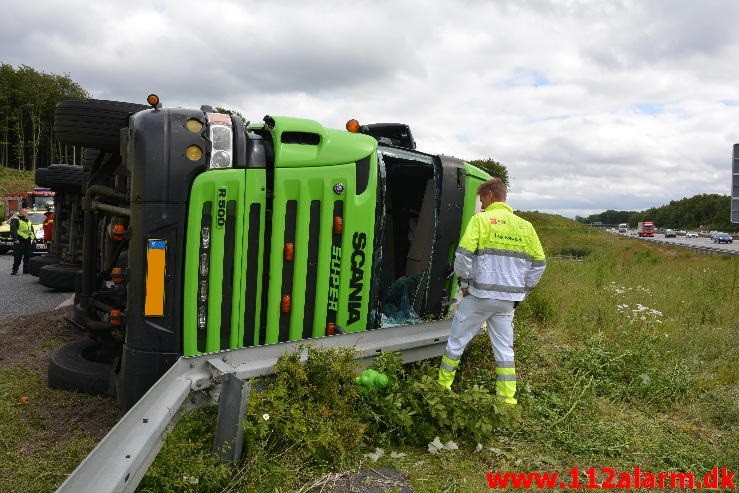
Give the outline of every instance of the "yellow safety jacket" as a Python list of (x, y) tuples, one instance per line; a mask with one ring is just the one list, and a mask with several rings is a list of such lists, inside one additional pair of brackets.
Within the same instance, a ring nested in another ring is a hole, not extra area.
[(467, 288), (470, 294), (482, 298), (492, 298), (504, 300), (521, 301), (532, 288), (539, 282), (546, 266), (545, 255), (536, 232), (530, 222), (515, 215), (511, 207), (502, 202), (493, 202), (483, 212), (472, 216), (456, 251), (454, 269), (462, 288)]
[(24, 221), (20, 216), (16, 218), (18, 224), (17, 229), (15, 233), (21, 239), (26, 239), (33, 238), (34, 236), (33, 226), (30, 220), (26, 218)]

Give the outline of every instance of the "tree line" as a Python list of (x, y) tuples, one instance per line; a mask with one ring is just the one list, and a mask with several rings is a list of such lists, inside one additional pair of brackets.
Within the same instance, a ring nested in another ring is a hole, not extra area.
[(727, 195), (711, 194), (702, 194), (688, 198), (684, 198), (656, 208), (650, 208), (643, 211), (618, 211), (610, 210), (585, 217), (576, 216), (577, 221), (588, 224), (596, 222), (612, 225), (623, 223), (628, 223), (633, 229), (639, 221), (653, 221), (658, 228), (664, 228), (694, 230), (706, 230), (737, 231), (737, 225), (730, 222), (731, 197)]
[[(74, 151), (71, 147), (59, 144), (53, 137), (53, 123), (56, 103), (62, 99), (90, 98), (90, 94), (67, 75), (47, 74), (25, 65), (15, 68), (11, 65), (0, 62), (0, 167), (31, 171), (47, 166), (52, 163), (74, 163)], [(576, 216), (576, 220), (585, 223), (600, 222), (604, 224), (629, 223), (633, 228), (638, 221), (651, 220), (660, 227), (699, 229), (712, 229), (730, 231), (737, 229), (729, 220), (730, 196), (713, 195), (702, 195), (671, 202), (667, 205), (642, 211), (620, 211), (610, 210), (585, 217)], [(494, 176), (500, 177), (508, 186), (509, 178), (507, 167), (492, 158), (468, 161)], [(219, 112), (232, 113), (231, 111), (219, 108)]]
[(47, 74), (25, 65), (15, 68), (8, 64), (0, 63), (0, 166), (33, 172), (37, 167), (45, 167), (54, 162), (65, 163), (69, 162), (72, 149), (57, 143), (53, 137), (54, 110), (57, 102), (64, 99), (85, 98), (90, 97), (89, 93), (67, 75)]

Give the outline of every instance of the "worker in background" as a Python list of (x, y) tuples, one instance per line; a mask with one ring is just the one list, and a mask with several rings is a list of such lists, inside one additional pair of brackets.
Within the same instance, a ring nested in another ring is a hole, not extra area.
[(19, 212), (17, 216), (10, 220), (10, 232), (14, 242), (14, 261), (11, 274), (18, 275), (18, 269), (23, 261), (23, 274), (29, 273), (29, 261), (32, 254), (32, 242), (35, 237), (32, 223), (28, 217), (27, 209), (23, 208)]
[(487, 331), (492, 344), (496, 367), (496, 394), (505, 403), (515, 405), (516, 377), (513, 344), (513, 324), (514, 310), (541, 278), (546, 266), (545, 255), (535, 230), (529, 222), (515, 215), (511, 207), (506, 204), (507, 192), (505, 185), (500, 178), (492, 178), (479, 186), (477, 193), (480, 197), (483, 211), (471, 218), (457, 249), (455, 256), (454, 269), (463, 295), (453, 319), (450, 336), (440, 364), (438, 383), (445, 388), (451, 388), (462, 355), (467, 345), (479, 332), (483, 322), (487, 322)]
[(46, 212), (44, 213), (45, 219), (43, 224), (44, 238), (45, 242), (49, 245), (52, 241), (53, 230), (54, 220), (55, 214), (53, 208), (54, 205), (53, 202), (46, 202)]

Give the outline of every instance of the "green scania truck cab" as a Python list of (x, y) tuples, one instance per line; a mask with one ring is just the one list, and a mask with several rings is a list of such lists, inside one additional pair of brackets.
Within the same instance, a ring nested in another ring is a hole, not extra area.
[[(87, 159), (82, 197), (82, 260), (71, 321), (93, 335), (95, 347), (81, 350), (79, 357), (95, 363), (107, 393), (116, 393), (120, 408), (127, 409), (182, 355), (328, 336), (444, 317), (456, 290), (451, 267), (457, 243), (467, 222), (477, 207), (476, 187), (490, 176), (460, 159), (419, 152), (407, 124), (347, 124), (348, 130), (329, 129), (312, 120), (268, 115), (258, 125), (245, 122), (241, 116), (216, 112), (206, 105), (198, 109), (164, 108), (153, 94), (145, 105), (95, 100), (67, 100), (56, 106), (55, 131), (59, 141), (85, 148)], [(84, 390), (86, 375), (75, 376), (73, 367), (58, 360), (48, 371), (57, 386)]]

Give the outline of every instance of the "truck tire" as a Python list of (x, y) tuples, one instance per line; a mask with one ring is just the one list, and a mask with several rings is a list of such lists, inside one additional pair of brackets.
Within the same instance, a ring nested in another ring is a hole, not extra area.
[(120, 142), (120, 129), (127, 126), (130, 115), (150, 107), (145, 105), (123, 102), (89, 99), (77, 99), (75, 100), (64, 100), (58, 103), (55, 110), (54, 127), (55, 137), (59, 142), (72, 145), (76, 145), (114, 152), (119, 150)]
[(61, 262), (61, 258), (47, 254), (42, 256), (33, 256), (29, 261), (29, 273), (37, 277), (39, 276), (41, 267), (48, 265), (59, 263)]
[(75, 280), (77, 273), (81, 271), (80, 264), (74, 264), (60, 263), (58, 264), (45, 265), (40, 268), (39, 275), (39, 283), (44, 286), (66, 292), (71, 292), (75, 290)]
[(90, 339), (68, 343), (56, 349), (51, 356), (48, 368), (48, 384), (50, 388), (84, 393), (96, 395), (110, 395), (110, 381), (113, 367), (112, 363), (104, 363), (93, 360), (98, 345), (96, 341)]
[(37, 169), (35, 180), (37, 185), (50, 188), (55, 191), (80, 193), (84, 190), (85, 178), (83, 166), (62, 164), (51, 164), (49, 167)]

